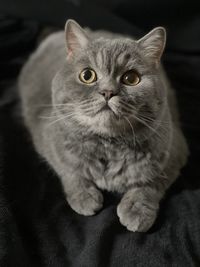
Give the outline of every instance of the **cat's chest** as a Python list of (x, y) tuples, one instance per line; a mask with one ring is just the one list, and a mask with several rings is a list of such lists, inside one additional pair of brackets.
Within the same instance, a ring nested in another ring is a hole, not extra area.
[(114, 166), (118, 169), (122, 168), (126, 160), (126, 155), (129, 151), (130, 152), (128, 148), (123, 148), (125, 147), (116, 144), (104, 143), (99, 143), (94, 141), (90, 141), (82, 144), (82, 153), (85, 160), (90, 171), (94, 172), (94, 171), (98, 172), (102, 177), (102, 175), (106, 176)]
[(124, 191), (139, 178), (143, 168), (148, 165), (149, 159), (149, 153), (147, 154), (135, 150), (125, 145), (104, 143), (105, 144), (98, 144), (91, 142), (83, 145), (83, 151), (85, 160), (84, 165), (84, 172), (86, 176), (94, 181), (99, 188), (104, 189), (111, 191), (117, 191), (122, 192)]

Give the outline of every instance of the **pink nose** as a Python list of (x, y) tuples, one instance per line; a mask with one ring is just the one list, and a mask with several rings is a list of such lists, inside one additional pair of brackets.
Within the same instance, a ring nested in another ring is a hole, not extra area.
[(113, 91), (111, 90), (104, 90), (100, 92), (99, 92), (105, 99), (107, 101), (113, 97), (115, 95)]

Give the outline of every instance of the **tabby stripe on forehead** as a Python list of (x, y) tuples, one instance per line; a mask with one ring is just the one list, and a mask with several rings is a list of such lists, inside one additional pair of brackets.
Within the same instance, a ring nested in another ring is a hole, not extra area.
[(104, 68), (107, 70), (108, 74), (114, 73), (120, 68), (118, 67), (124, 66), (126, 65), (128, 60), (130, 59), (131, 55), (126, 52), (127, 51), (116, 50), (112, 56), (112, 51), (105, 48), (103, 48), (96, 53), (98, 54), (94, 54), (93, 52), (93, 57), (95, 65), (99, 67), (100, 69)]
[(130, 59), (131, 55), (130, 54), (126, 54), (126, 52), (124, 52), (123, 55), (123, 60), (121, 64), (122, 66), (126, 66), (128, 60)]
[(105, 51), (107, 50), (104, 48), (101, 50), (102, 60), (103, 58), (102, 63), (103, 63), (101, 67), (106, 66), (106, 68), (108, 71), (109, 74), (110, 72), (110, 68), (109, 64), (110, 64), (109, 60), (110, 56), (109, 51)]
[(110, 49), (107, 53), (107, 63), (106, 67), (109, 74), (111, 74), (112, 71), (112, 67), (114, 67), (114, 65), (112, 65), (112, 59), (111, 52)]
[(126, 58), (125, 60), (126, 54), (128, 52), (124, 51), (119, 51), (119, 53), (118, 53), (114, 56), (114, 60), (115, 72), (118, 72), (119, 70), (119, 68), (124, 68), (126, 66), (127, 60)]

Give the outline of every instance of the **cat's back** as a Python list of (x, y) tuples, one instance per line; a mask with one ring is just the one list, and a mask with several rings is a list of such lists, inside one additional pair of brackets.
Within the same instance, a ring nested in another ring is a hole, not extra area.
[(65, 58), (65, 51), (64, 32), (60, 32), (52, 34), (43, 41), (36, 50), (30, 57), (25, 65), (22, 70), (19, 81), (20, 85), (20, 89), (21, 87), (23, 88), (26, 83), (30, 84), (30, 82), (44, 81), (52, 78), (55, 74), (57, 70), (61, 67), (64, 62)]
[(18, 85), (19, 89), (20, 98), (22, 103), (23, 114), (25, 118), (35, 116), (34, 112), (39, 112), (40, 108), (38, 108), (51, 103), (51, 82), (57, 71), (61, 68), (64, 63), (66, 54), (65, 47), (64, 32), (57, 32), (47, 37), (39, 46), (36, 50), (30, 57), (27, 62), (24, 66), (19, 77)]

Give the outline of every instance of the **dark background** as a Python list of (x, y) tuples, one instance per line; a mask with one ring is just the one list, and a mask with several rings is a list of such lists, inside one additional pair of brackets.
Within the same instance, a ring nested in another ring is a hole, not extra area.
[[(0, 0), (0, 7), (0, 267), (65, 266), (82, 267), (131, 266), (181, 266), (200, 266), (200, 179), (199, 175), (200, 131), (200, 14), (199, 2), (193, 0), (189, 1), (129, 0), (98, 0), (94, 1), (68, 0), (31, 1), (23, 0)], [(155, 26), (165, 26), (168, 34), (167, 46), (163, 59), (163, 63), (172, 84), (176, 90), (178, 103), (180, 111), (182, 127), (189, 144), (191, 154), (187, 166), (182, 170), (182, 174), (177, 181), (171, 188), (162, 202), (157, 221), (151, 230), (147, 233), (130, 233), (119, 222), (116, 214), (117, 196), (104, 192), (105, 198), (104, 208), (94, 217), (84, 217), (73, 212), (67, 204), (59, 179), (39, 157), (32, 146), (31, 139), (20, 118), (19, 111), (19, 102), (17, 94), (17, 78), (20, 70), (29, 55), (36, 47), (41, 34), (46, 27), (62, 29), (67, 18), (74, 18), (83, 26), (88, 26), (94, 29), (102, 28), (139, 37)]]

